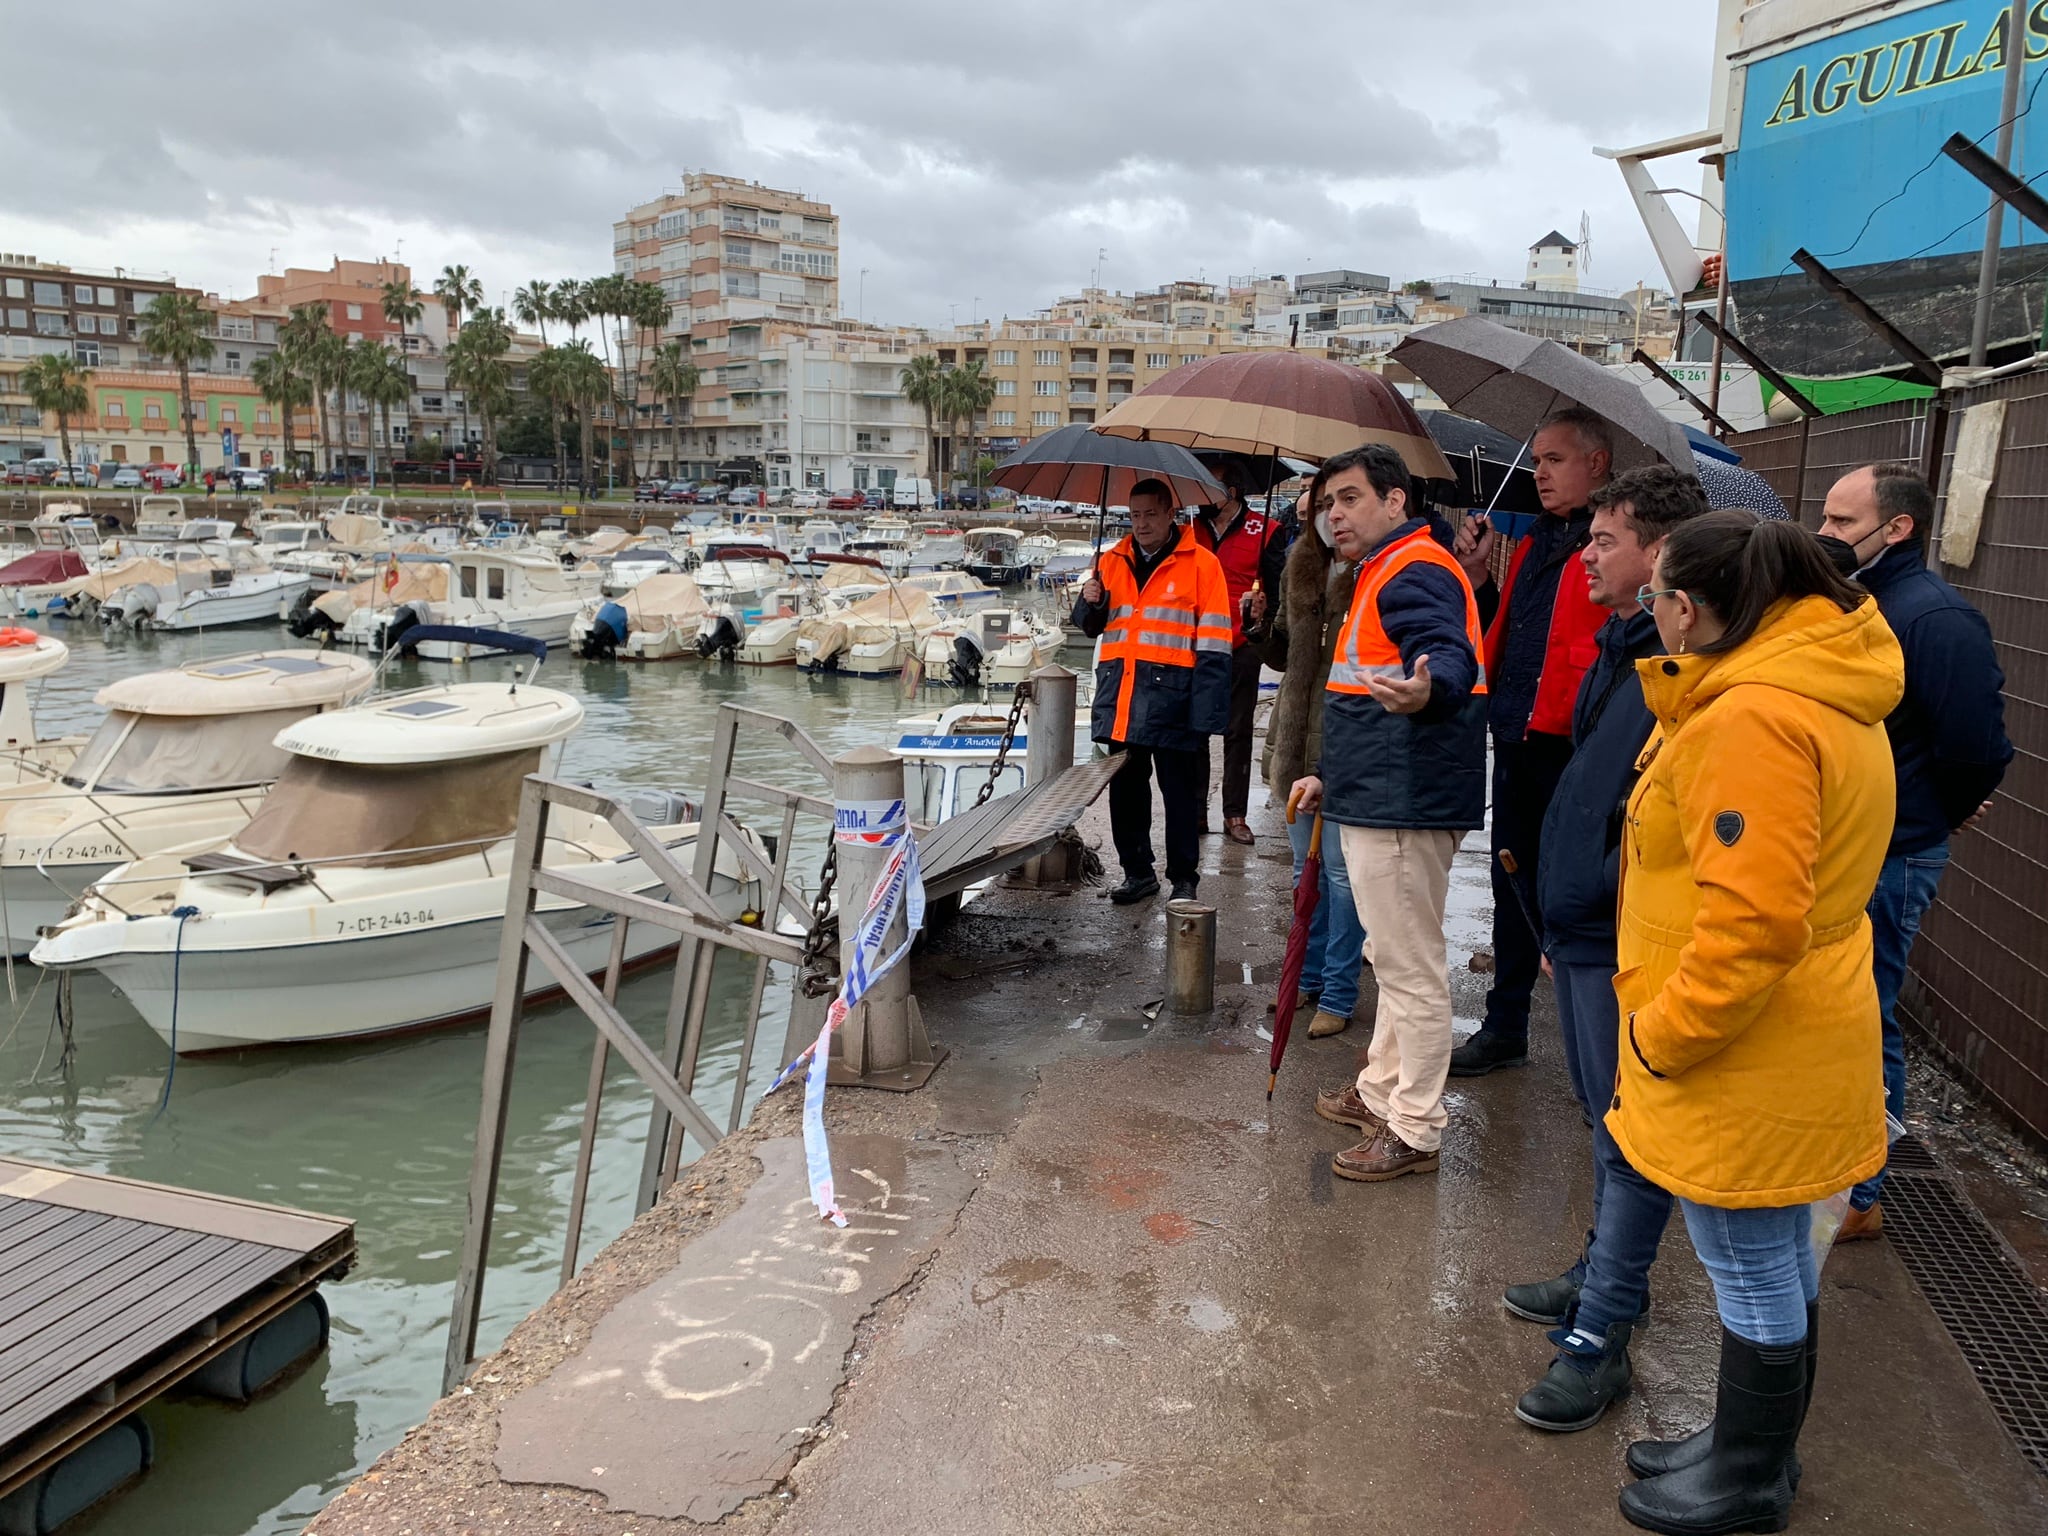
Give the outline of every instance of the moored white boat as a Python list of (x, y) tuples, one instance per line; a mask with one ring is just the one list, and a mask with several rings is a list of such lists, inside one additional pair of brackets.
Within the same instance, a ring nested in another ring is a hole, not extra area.
[(311, 589), (310, 575), (274, 569), (246, 549), (213, 542), (181, 541), (136, 564), (158, 567), (114, 588), (98, 607), (102, 625), (182, 631), (277, 620)]
[(586, 660), (663, 661), (697, 657), (700, 629), (708, 608), (696, 583), (688, 574), (674, 571), (648, 577), (619, 597), (588, 601), (571, 628), (569, 644), (574, 654)]
[(899, 674), (905, 662), (917, 654), (924, 638), (940, 626), (943, 616), (928, 593), (898, 582), (841, 610), (814, 615), (800, 623), (796, 644), (796, 663), (802, 670), (868, 676)]
[[(578, 701), (554, 690), (492, 683), (426, 688), (303, 722), (276, 738), (291, 762), (261, 811), (231, 839), (169, 850), (123, 869), (98, 886), (33, 952), (36, 963), (57, 969), (97, 968), (179, 1053), (365, 1037), (456, 1021), (488, 1010), (493, 996), (522, 780), (547, 766), (584, 717)], [(662, 899), (661, 883), (608, 821), (556, 806), (543, 855), (544, 867), (608, 889)], [(542, 894), (537, 915), (584, 971), (604, 968), (616, 920), (566, 898)], [(753, 897), (734, 868), (719, 867), (711, 889), (722, 913), (737, 918)], [(631, 927), (624, 958), (629, 965), (674, 945), (674, 935), (644, 922)], [(652, 838), (686, 859), (699, 829), (692, 819), (650, 823)], [(666, 818), (691, 814), (679, 796), (656, 795)], [(537, 965), (528, 975), (536, 994), (550, 983)]]
[(32, 713), (31, 685), (63, 668), (69, 658), (68, 646), (57, 639), (22, 629), (0, 629), (0, 785), (49, 782), (69, 768), (85, 738), (80, 735), (46, 739), (39, 737)]
[(272, 742), (279, 730), (321, 710), (336, 708), (363, 695), (372, 683), (372, 668), (359, 656), (279, 649), (204, 661), (121, 680), (102, 689), (95, 700), (110, 712), (54, 783), (26, 781), (0, 790), (0, 926), (15, 955), (26, 951), (40, 928), (58, 920), (84, 888), (120, 864), (191, 840), (229, 835), (247, 820), (288, 759)]
[[(573, 624), (587, 600), (598, 595), (598, 571), (594, 568), (566, 571), (551, 554), (464, 550), (447, 557), (452, 573), (448, 595), (443, 601), (409, 607), (382, 615), (376, 642), (385, 648), (408, 645), (404, 636), (412, 621), (440, 626), (458, 626), (540, 640), (552, 646), (567, 643)], [(434, 660), (464, 660), (503, 653), (487, 641), (463, 642), (437, 639), (418, 643), (420, 656)]]
[(943, 626), (924, 639), (920, 651), (926, 682), (970, 688), (1012, 688), (1053, 659), (1065, 640), (1062, 628), (1019, 609), (987, 609)]

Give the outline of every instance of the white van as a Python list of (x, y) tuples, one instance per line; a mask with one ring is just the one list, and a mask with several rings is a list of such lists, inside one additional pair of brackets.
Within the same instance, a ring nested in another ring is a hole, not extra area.
[(899, 479), (894, 482), (892, 493), (892, 507), (899, 509), (913, 509), (937, 506), (931, 482), (925, 479)]

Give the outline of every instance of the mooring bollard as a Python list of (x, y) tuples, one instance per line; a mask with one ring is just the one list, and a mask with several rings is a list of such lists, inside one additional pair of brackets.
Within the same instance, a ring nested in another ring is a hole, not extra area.
[[(840, 917), (841, 975), (850, 974), (855, 962), (855, 941), (859, 918), (892, 853), (892, 845), (882, 840), (888, 833), (910, 836), (903, 761), (880, 747), (860, 747), (834, 760), (835, 837), (837, 854), (836, 890)], [(879, 976), (836, 1033), (831, 1082), (900, 1089), (921, 1087), (937, 1066), (910, 983), (907, 961)], [(891, 953), (904, 942), (908, 928), (900, 913), (885, 934), (882, 952)]]
[[(1078, 679), (1075, 672), (1050, 664), (1031, 675), (1026, 757), (1026, 787), (1056, 776), (1073, 766)], [(1063, 844), (1050, 852), (1028, 861), (1021, 872), (1021, 884), (1040, 885), (1067, 882), (1077, 877), (1071, 851)]]
[(1217, 929), (1215, 908), (1193, 900), (1177, 900), (1167, 903), (1168, 925), (1167, 954), (1167, 1001), (1170, 1012), (1187, 1015), (1205, 1014), (1212, 1011)]

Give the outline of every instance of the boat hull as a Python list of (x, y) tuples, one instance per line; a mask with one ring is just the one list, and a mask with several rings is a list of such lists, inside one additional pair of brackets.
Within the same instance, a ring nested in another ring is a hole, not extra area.
[(184, 593), (177, 607), (167, 612), (161, 609), (149, 621), (151, 629), (177, 631), (276, 621), (303, 595), (311, 591), (311, 577), (300, 578), (264, 584), (259, 588), (238, 592), (228, 588)]

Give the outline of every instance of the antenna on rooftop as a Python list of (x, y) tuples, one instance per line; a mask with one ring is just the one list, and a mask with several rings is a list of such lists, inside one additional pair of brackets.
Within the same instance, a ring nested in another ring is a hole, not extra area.
[(1578, 258), (1579, 272), (1582, 278), (1590, 275), (1592, 267), (1590, 219), (1588, 213), (1582, 209), (1578, 240)]

